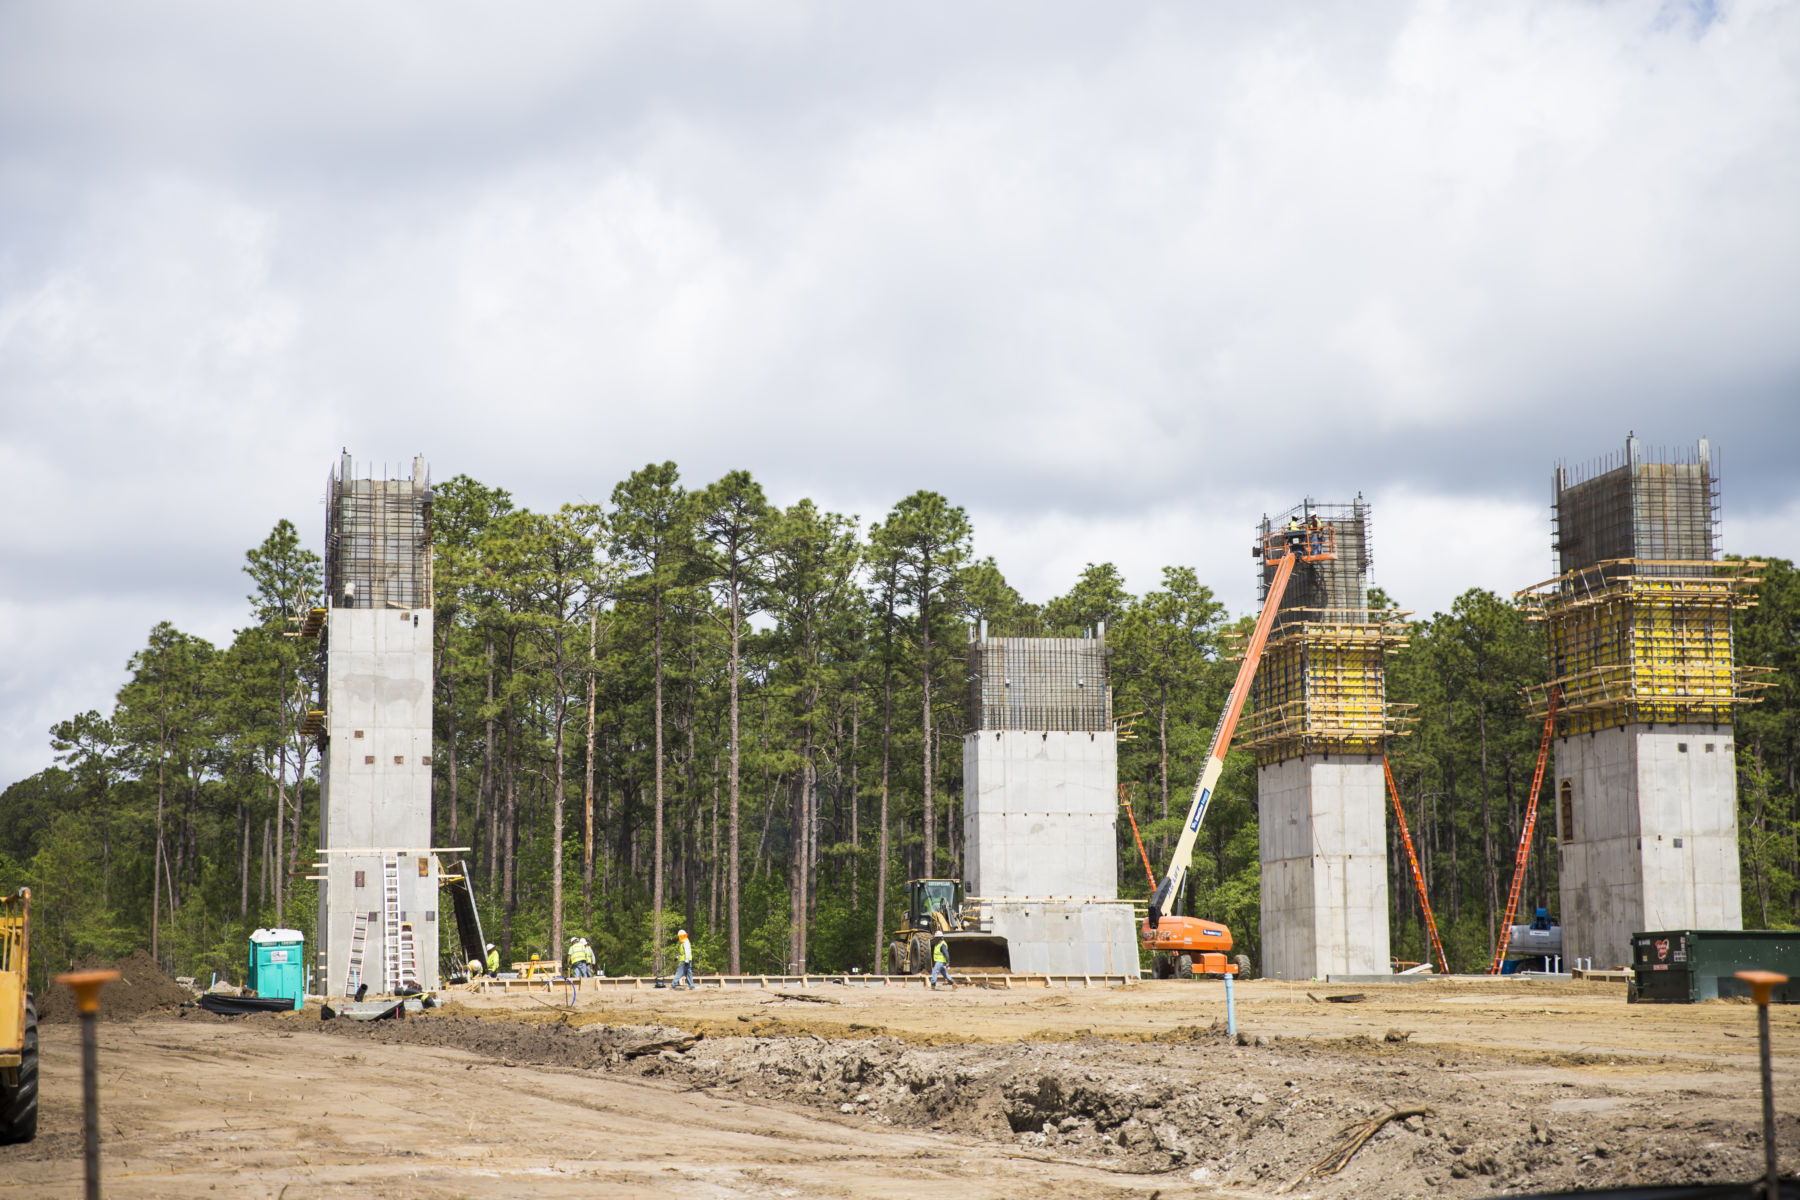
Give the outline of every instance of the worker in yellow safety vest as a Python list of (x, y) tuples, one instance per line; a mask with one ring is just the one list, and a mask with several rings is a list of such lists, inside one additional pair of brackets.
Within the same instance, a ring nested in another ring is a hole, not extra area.
[(929, 987), (934, 988), (940, 975), (946, 984), (952, 987), (956, 987), (948, 969), (948, 951), (946, 941), (940, 936), (933, 943), (933, 966), (928, 982)]
[(494, 943), (486, 943), (486, 970), (489, 975), (497, 974), (500, 961), (500, 956)]
[(594, 954), (586, 939), (578, 936), (571, 939), (567, 957), (568, 974), (572, 977), (579, 978), (591, 977)]
[(1285, 531), (1288, 550), (1292, 553), (1301, 553), (1304, 547), (1305, 535), (1304, 525), (1300, 516), (1296, 513), (1287, 520)]
[(692, 944), (685, 929), (680, 929), (678, 933), (679, 960), (671, 988), (679, 988), (685, 978), (687, 986), (691, 991), (695, 986), (693, 971), (693, 955)]

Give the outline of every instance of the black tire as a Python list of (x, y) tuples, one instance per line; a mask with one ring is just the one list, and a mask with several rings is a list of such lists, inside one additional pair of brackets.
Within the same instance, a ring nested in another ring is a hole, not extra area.
[(1185, 980), (1190, 980), (1194, 978), (1192, 957), (1185, 953), (1179, 955), (1176, 960), (1176, 977)]
[(1154, 978), (1161, 980), (1170, 979), (1173, 975), (1173, 969), (1167, 954), (1159, 954), (1153, 957), (1152, 974)]
[(908, 974), (905, 947), (898, 941), (889, 942), (887, 953), (887, 973), (891, 975), (903, 975)]
[(23, 1051), (15, 1085), (0, 1084), (0, 1144), (29, 1142), (35, 1138), (38, 1124), (39, 1040), (37, 1012), (33, 998), (28, 994), (25, 1003), (25, 1027)]
[(909, 941), (908, 954), (908, 974), (924, 973), (928, 969), (927, 965), (931, 960), (931, 944), (929, 935), (921, 932), (913, 934)]
[(1240, 981), (1254, 978), (1253, 966), (1248, 955), (1239, 954), (1234, 957), (1238, 969), (1238, 977)]

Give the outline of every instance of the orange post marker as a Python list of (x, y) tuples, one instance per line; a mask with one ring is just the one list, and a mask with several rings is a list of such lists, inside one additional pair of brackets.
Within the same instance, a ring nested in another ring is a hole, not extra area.
[(1735, 977), (1750, 985), (1753, 999), (1758, 1008), (1760, 1043), (1760, 1061), (1763, 1107), (1763, 1138), (1765, 1150), (1766, 1182), (1765, 1196), (1774, 1197), (1779, 1196), (1771, 1063), (1769, 1007), (1773, 988), (1788, 981), (1788, 976), (1768, 970), (1746, 970), (1735, 973)]
[(100, 1200), (99, 1125), (96, 1068), (96, 1026), (100, 991), (105, 984), (121, 977), (117, 970), (94, 970), (60, 974), (56, 981), (69, 987), (75, 993), (82, 1029), (86, 1200)]

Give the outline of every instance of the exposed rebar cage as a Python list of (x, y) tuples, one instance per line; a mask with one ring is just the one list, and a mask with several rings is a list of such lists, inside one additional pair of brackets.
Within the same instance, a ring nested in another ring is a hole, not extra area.
[(1113, 729), (1104, 635), (1088, 638), (1064, 638), (976, 636), (970, 642), (970, 731), (1005, 730), (1099, 732)]
[(1559, 690), (1557, 733), (1562, 736), (1639, 723), (1730, 723), (1735, 706), (1755, 702), (1759, 672), (1734, 665), (1731, 613), (1752, 604), (1760, 563), (1718, 560), (1719, 485), (1709, 442), (1649, 455), (1632, 435), (1622, 451), (1575, 471), (1560, 463), (1553, 472), (1553, 543), (1560, 575), (1517, 593), (1529, 619), (1546, 623), (1551, 677), (1536, 693), (1536, 713), (1546, 714), (1551, 689)]
[(1636, 436), (1628, 436), (1622, 455), (1610, 455), (1573, 469), (1560, 462), (1553, 471), (1553, 547), (1558, 575), (1567, 575), (1603, 564), (1656, 563), (1658, 570), (1650, 572), (1636, 566), (1613, 567), (1614, 573), (1680, 575), (1692, 572), (1691, 564), (1718, 558), (1719, 488), (1709, 441), (1703, 437), (1692, 447), (1646, 453)]
[(352, 457), (346, 452), (328, 479), (326, 497), (325, 577), (330, 606), (340, 608), (429, 609), (432, 604), (432, 563), (430, 518), (433, 495), (427, 468), (422, 457), (413, 459), (411, 478), (355, 478)]
[[(1309, 499), (1258, 524), (1258, 547), (1279, 541), (1290, 517), (1298, 517), (1304, 525), (1314, 518), (1329, 532), (1330, 560), (1297, 563), (1274, 621), (1245, 714), (1240, 741), (1253, 751), (1259, 766), (1311, 754), (1380, 754), (1386, 739), (1404, 735), (1407, 717), (1385, 697), (1385, 656), (1405, 645), (1408, 611), (1369, 608), (1367, 576), (1371, 562), (1371, 508), (1360, 495), (1351, 504), (1322, 504)], [(1276, 567), (1265, 557), (1259, 575), (1259, 597), (1265, 598)]]
[[(1288, 584), (1274, 629), (1279, 630), (1293, 612), (1306, 611), (1332, 623), (1357, 624), (1368, 607), (1367, 574), (1372, 562), (1371, 509), (1360, 495), (1351, 504), (1322, 504), (1309, 499), (1273, 517), (1264, 516), (1259, 526), (1256, 546), (1263, 546), (1272, 538), (1279, 540), (1290, 517), (1298, 517), (1303, 525), (1314, 518), (1329, 531), (1333, 557), (1324, 561), (1298, 563)], [(1266, 555), (1260, 560), (1258, 574), (1258, 599), (1265, 599), (1277, 566)]]

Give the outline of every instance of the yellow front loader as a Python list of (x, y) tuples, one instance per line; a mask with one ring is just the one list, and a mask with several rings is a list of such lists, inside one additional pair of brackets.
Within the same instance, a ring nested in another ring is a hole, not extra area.
[(26, 989), (29, 943), (30, 890), (21, 888), (16, 896), (0, 897), (0, 1144), (31, 1141), (36, 1135), (38, 1120), (38, 1020), (34, 999)]

